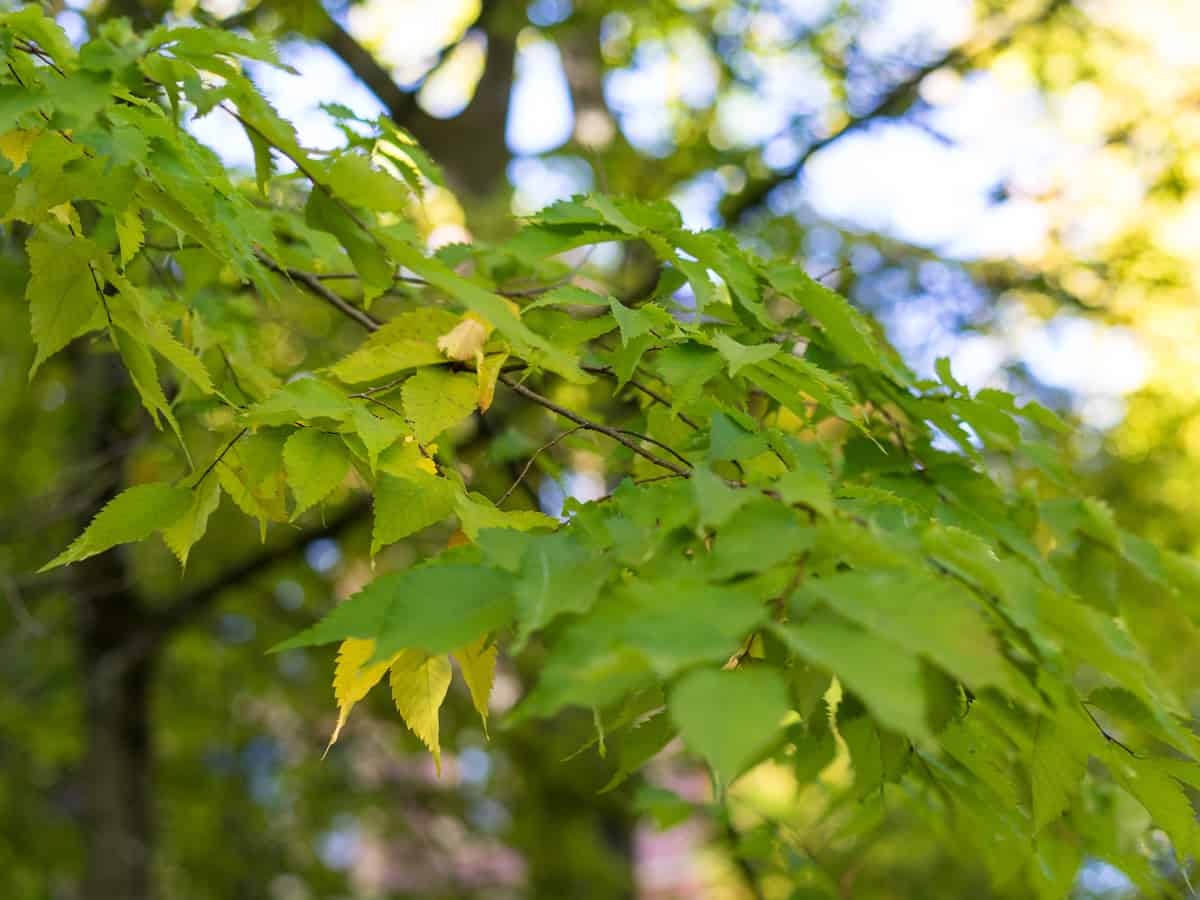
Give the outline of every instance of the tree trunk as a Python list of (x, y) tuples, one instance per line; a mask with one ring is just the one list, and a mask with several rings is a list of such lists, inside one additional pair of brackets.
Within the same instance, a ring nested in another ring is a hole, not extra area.
[[(71, 567), (77, 617), (77, 640), (84, 701), (82, 727), (85, 744), (81, 773), (85, 804), (86, 865), (81, 900), (150, 900), (155, 894), (152, 873), (153, 828), (152, 761), (150, 706), (151, 681), (155, 662), (146, 607), (138, 595), (125, 557), (118, 547)], [(76, 350), (76, 391), (87, 398), (86, 407), (96, 414), (85, 443), (95, 455), (109, 457), (122, 450), (128, 381), (117, 355)], [(79, 531), (124, 487), (118, 476), (76, 526)]]
[(135, 598), (122, 591), (80, 599), (79, 632), (82, 675), (85, 682), (84, 723), (86, 747), (82, 771), (86, 803), (87, 866), (82, 897), (86, 900), (147, 900), (154, 896), (152, 877), (153, 823), (151, 723), (149, 702), (154, 658), (138, 652)]

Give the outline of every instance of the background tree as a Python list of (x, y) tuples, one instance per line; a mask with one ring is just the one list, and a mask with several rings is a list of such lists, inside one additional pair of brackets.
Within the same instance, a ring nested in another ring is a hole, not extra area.
[[(414, 895), (610, 896), (629, 892), (639, 860), (653, 862), (647, 822), (689, 820), (718, 851), (708, 890), (855, 896), (1064, 895), (1088, 850), (1152, 893), (1186, 877), (1146, 829), (1150, 817), (1188, 851), (1188, 736), (1173, 717), (1193, 704), (1192, 619), (1145, 580), (1160, 577), (1143, 545), (1115, 530), (1101, 506), (1064, 504), (1005, 510), (968, 495), (994, 530), (1009, 518), (1031, 533), (1090, 617), (1119, 614), (1145, 653), (1140, 669), (1118, 673), (1119, 644), (1077, 650), (1097, 671), (1124, 677), (1125, 693), (1082, 679), (1093, 749), (1083, 806), (1064, 819), (1038, 810), (1038, 786), (1057, 802), (1072, 786), (1036, 780), (1079, 763), (1027, 718), (1033, 745), (1049, 741), (1047, 770), (971, 771), (967, 755), (910, 753), (877, 695), (836, 663), (788, 669), (798, 724), (781, 755), (734, 786), (729, 814), (705, 807), (691, 755), (657, 762), (648, 785), (596, 795), (613, 773), (658, 748), (674, 731), (630, 729), (641, 708), (596, 701), (610, 755), (571, 754), (597, 736), (585, 709), (484, 734), (458, 682), (440, 719), (447, 775), (436, 781), (380, 689), (323, 764), (332, 655), (259, 652), (314, 621), (340, 596), (459, 541), (447, 510), (411, 536), (380, 534), (359, 487), (381, 477), (358, 424), (360, 475), (315, 498), (287, 465), (285, 425), (339, 422), (308, 407), (270, 406), (284, 379), (335, 363), (380, 322), (421, 308), (436, 317), (413, 325), (441, 372), (453, 368), (435, 339), (451, 333), (473, 281), (509, 294), (536, 335), (620, 373), (669, 321), (653, 318), (673, 292), (719, 318), (724, 295), (753, 320), (709, 329), (743, 344), (713, 346), (705, 396), (684, 350), (616, 393), (606, 371), (586, 388), (511, 322), (495, 338), (538, 370), (450, 431), (424, 456), (403, 444), (388, 465), (460, 474), (477, 494), (514, 509), (552, 508), (554, 483), (611, 490), (626, 470), (641, 479), (709, 465), (708, 488), (645, 487), (658, 504), (698, 510), (700, 531), (716, 531), (735, 515), (728, 482), (770, 483), (772, 450), (798, 478), (774, 490), (814, 522), (832, 510), (890, 536), (928, 518), (923, 473), (981, 451), (1001, 478), (1061, 494), (1050, 450), (1029, 444), (998, 395), (967, 397), (945, 367), (924, 389), (957, 412), (944, 419), (893, 392), (909, 377), (855, 317), (847, 333), (799, 300), (833, 303), (797, 273), (739, 279), (731, 246), (689, 243), (659, 206), (567, 206), (516, 236), (507, 205), (505, 133), (516, 46), (537, 34), (561, 47), (581, 141), (545, 161), (643, 201), (716, 188), (722, 220), (763, 256), (803, 256), (900, 335), (918, 302), (943, 301), (952, 327), (996, 328), (1007, 317), (1106, 313), (1152, 338), (1162, 372), (1133, 403), (1127, 424), (1096, 439), (1086, 427), (1062, 439), (1125, 522), (1175, 550), (1191, 553), (1189, 468), (1189, 407), (1186, 213), (1189, 199), (1187, 94), (1115, 8), (983, 6), (962, 46), (914, 45), (876, 55), (862, 38), (877, 8), (849, 5), (814, 17), (735, 5), (484, 4), (439, 55), (447, 71), (486, 34), (485, 65), (463, 113), (445, 121), (428, 115), (383, 59), (384, 36), (355, 30), (372, 12), (282, 2), (216, 11), (231, 38), (166, 39), (157, 53), (112, 18), (125, 15), (139, 30), (204, 8), (121, 3), (60, 14), (77, 33), (101, 38), (79, 55), (29, 7), (7, 27), (6, 139), (7, 426), (23, 438), (4, 447), (10, 645), (5, 829), (16, 896), (335, 896), (348, 888)], [(1140, 185), (1099, 233), (1072, 233), (1088, 202), (1074, 171), (1038, 200), (1062, 226), (1025, 259), (949, 261), (911, 242), (823, 221), (796, 196), (797, 177), (826, 147), (896, 121), (936, 130), (936, 89), (980, 69), (1018, 74), (1070, 112), (1089, 89), (1122, 102), (1089, 124), (1102, 148), (1087, 159)], [(261, 39), (318, 42), (346, 64), (446, 170), (445, 184), (399, 136), (345, 117), (346, 152), (309, 155), (236, 76), (241, 57), (270, 57)], [(165, 546), (151, 541), (31, 576), (127, 486), (184, 479), (208, 528), (180, 578)], [(260, 160), (261, 197), (176, 132), (154, 130), (138, 116), (229, 106), (240, 115)], [(771, 322), (793, 314), (829, 383), (804, 381), (808, 405), (780, 418), (781, 391), (747, 376), (771, 351), (746, 297), (765, 289)], [(381, 278), (342, 216), (362, 217), (391, 254), (447, 226), (469, 225), (476, 250), (443, 249), (436, 290)], [(711, 89), (670, 91), (649, 134), (605, 78), (663, 55), (708, 70)], [(778, 65), (811, 62), (828, 93), (787, 113), (780, 134), (743, 142), (729, 125), (750, 98), (769, 95)], [(503, 661), (493, 702), (504, 708), (562, 659), (553, 630)], [(793, 444), (756, 446), (753, 421), (802, 434), (819, 418), (837, 481)], [(400, 386), (351, 403), (369, 425), (398, 404), (412, 427), (413, 405)], [(779, 585), (797, 619), (842, 597)], [(1149, 799), (1120, 772), (1172, 747), (1171, 769), (1147, 771)], [(757, 627), (739, 668), (787, 654)], [(72, 322), (68, 305), (39, 320), (48, 298), (90, 297), (91, 318)], [(419, 202), (362, 161), (366, 152), (424, 189)], [(559, 249), (618, 241), (623, 252), (548, 260)], [(982, 741), (970, 727), (1006, 710), (975, 701), (960, 740)], [(824, 727), (829, 668), (861, 696), (828, 696), (835, 722)], [(1086, 864), (1078, 889), (1103, 888), (1117, 871)], [(931, 420), (963, 443), (948, 459), (926, 424)], [(551, 403), (625, 438), (555, 420)], [(455, 510), (472, 544), (489, 519)], [(1007, 385), (1043, 392), (1018, 363)], [(1021, 812), (1043, 828), (1030, 858)], [(313, 209), (309, 182), (322, 184), (334, 208)], [(619, 493), (609, 503), (636, 524), (636, 502)], [(928, 347), (905, 346), (908, 355), (934, 374)], [(173, 416), (193, 457), (192, 475), (169, 423)], [(263, 550), (248, 515), (272, 523)], [(266, 157), (286, 168), (301, 170), (266, 181)], [(1024, 578), (1001, 551), (1008, 590)], [(988, 745), (989, 761), (1032, 752)], [(722, 277), (716, 285), (688, 259), (695, 256)], [(403, 205), (413, 233), (387, 218)], [(366, 547), (387, 542), (372, 573)], [(295, 505), (319, 501), (292, 526)], [(363, 293), (387, 289), (366, 311)]]

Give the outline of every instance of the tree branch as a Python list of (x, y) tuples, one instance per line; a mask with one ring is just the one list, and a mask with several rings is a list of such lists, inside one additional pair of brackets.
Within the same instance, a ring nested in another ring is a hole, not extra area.
[(1071, 5), (1072, 0), (1052, 0), (1036, 15), (1013, 25), (981, 49), (972, 52), (967, 45), (960, 45), (918, 69), (891, 90), (873, 107), (859, 116), (851, 118), (840, 128), (809, 145), (793, 165), (765, 178), (751, 181), (741, 193), (727, 197), (721, 204), (721, 215), (728, 225), (739, 224), (751, 212), (759, 207), (773, 190), (797, 177), (813, 155), (850, 134), (857, 132), (878, 121), (900, 117), (910, 108), (924, 79), (934, 72), (948, 66), (971, 63), (983, 55), (999, 51), (1011, 44), (1022, 30), (1045, 22), (1062, 8)]
[[(690, 477), (690, 471), (645, 449), (623, 431), (588, 419), (571, 410), (561, 406), (521, 384), (505, 374), (501, 374), (498, 379), (516, 393), (573, 422), (585, 429), (605, 435), (658, 466), (682, 477)], [(674, 450), (670, 451), (678, 458), (682, 458)], [(657, 444), (653, 439), (638, 436)]]
[(207, 582), (196, 587), (181, 596), (174, 604), (151, 616), (146, 631), (146, 645), (142, 652), (148, 652), (178, 629), (190, 623), (205, 613), (225, 591), (267, 571), (276, 565), (292, 559), (314, 540), (336, 537), (366, 518), (371, 506), (365, 498), (359, 498), (339, 511), (335, 516), (323, 524), (298, 531), (287, 541), (261, 548), (257, 553), (225, 570)]
[(286, 268), (261, 251), (256, 251), (256, 256), (264, 266), (298, 284), (339, 311), (357, 322), (369, 331), (377, 331), (381, 323), (367, 312), (355, 306), (325, 286), (314, 274), (296, 269)]

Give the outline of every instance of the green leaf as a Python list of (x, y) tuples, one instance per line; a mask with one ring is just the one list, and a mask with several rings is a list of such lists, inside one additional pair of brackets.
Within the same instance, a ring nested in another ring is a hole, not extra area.
[(86, 559), (103, 552), (116, 545), (143, 540), (155, 532), (170, 527), (188, 512), (193, 502), (193, 494), (187, 488), (161, 482), (138, 485), (127, 489), (107, 503), (80, 536), (75, 539), (67, 549), (41, 568), (40, 572)]
[(210, 516), (218, 507), (221, 494), (220, 480), (216, 477), (210, 477), (193, 489), (191, 506), (185, 514), (174, 523), (163, 530), (164, 539), (183, 567), (186, 567), (191, 548), (204, 536)]
[(373, 473), (378, 465), (379, 455), (392, 446), (409, 431), (407, 424), (399, 417), (388, 412), (385, 416), (377, 416), (367, 401), (358, 401), (352, 407), (351, 421), (366, 450), (370, 469)]
[(311, 377), (302, 377), (285, 385), (265, 400), (251, 408), (246, 414), (245, 421), (250, 425), (284, 425), (317, 420), (343, 421), (352, 414), (352, 406), (348, 397), (343, 391), (327, 381)]
[(620, 624), (611, 627), (619, 643), (636, 649), (660, 677), (667, 678), (686, 667), (702, 663), (724, 663), (739, 650), (748, 635), (768, 618), (766, 606), (756, 595), (735, 585), (711, 585), (676, 578), (668, 580), (640, 580), (627, 585), (623, 596), (618, 594), (606, 608), (609, 613), (621, 616)]
[(448, 429), (458, 424), (476, 409), (478, 398), (477, 380), (469, 373), (454, 373), (444, 369), (424, 369), (405, 381), (402, 390), (404, 411), (418, 441), (425, 443), (431, 442)]
[(43, 362), (67, 345), (72, 339), (86, 332), (103, 326), (104, 320), (92, 264), (99, 251), (91, 241), (75, 237), (58, 228), (43, 225), (26, 243), (31, 273), (25, 291), (30, 307), (33, 338), (38, 348), (30, 374), (30, 379)]
[(549, 342), (526, 326), (504, 298), (462, 277), (438, 260), (425, 256), (412, 246), (401, 241), (392, 240), (387, 243), (395, 260), (444, 292), (487, 321), (509, 340), (518, 355), (536, 362), (572, 381), (582, 383), (592, 381), (591, 377), (583, 373), (573, 355)]
[(471, 540), (475, 540), (481, 531), (489, 529), (510, 529), (518, 531), (541, 529), (556, 530), (560, 524), (557, 520), (535, 510), (500, 510), (487, 498), (480, 494), (458, 494), (455, 500), (455, 511), (459, 518), (462, 529)]
[(700, 515), (700, 525), (705, 528), (719, 528), (743, 505), (754, 497), (753, 491), (731, 488), (725, 480), (707, 468), (697, 468), (693, 472), (690, 480), (696, 496), (696, 502)]
[(601, 794), (612, 791), (662, 751), (678, 732), (672, 717), (664, 710), (643, 721), (624, 730), (615, 736), (617, 769), (611, 778), (600, 790)]
[(743, 345), (722, 333), (713, 337), (713, 344), (725, 359), (728, 364), (730, 375), (736, 377), (744, 367), (763, 362), (775, 356), (781, 348), (779, 344), (772, 343), (749, 346)]
[(609, 301), (610, 310), (620, 329), (623, 347), (628, 347), (631, 341), (650, 332), (655, 325), (654, 319), (643, 310), (626, 306), (613, 297)]
[(364, 291), (364, 298), (368, 301), (390, 289), (394, 280), (395, 269), (383, 248), (357, 223), (353, 217), (322, 188), (314, 187), (310, 193), (305, 214), (306, 223), (311, 227), (334, 235), (345, 249), (361, 279)]
[(877, 720), (883, 724), (920, 740), (932, 741), (920, 659), (889, 641), (833, 615), (818, 613), (797, 625), (779, 626), (775, 632), (784, 642), (807, 660), (831, 671), (860, 697)]
[(388, 659), (402, 649), (418, 648), (430, 653), (450, 653), (506, 624), (512, 615), (511, 576), (489, 567), (458, 564), (429, 564), (381, 576), (337, 606), (316, 625), (272, 648), (273, 652), (337, 642), (349, 638), (376, 639), (375, 661)]
[(458, 323), (459, 317), (448, 310), (435, 307), (425, 307), (400, 313), (374, 332), (352, 353), (331, 367), (329, 371), (343, 383), (358, 384), (394, 375), (409, 369), (446, 363), (446, 358), (436, 345), (437, 339), (452, 330)]
[(284, 443), (283, 458), (289, 484), (296, 500), (291, 519), (295, 519), (306, 510), (325, 498), (344, 481), (350, 467), (349, 452), (340, 437), (314, 428), (305, 428), (297, 431)]
[(798, 266), (787, 264), (773, 267), (769, 273), (769, 279), (776, 290), (805, 308), (820, 325), (835, 350), (849, 362), (859, 364), (876, 371), (889, 371), (881, 351), (867, 322), (844, 298), (813, 279)]
[(1068, 809), (1086, 769), (1087, 754), (1071, 747), (1055, 727), (1052, 720), (1040, 719), (1035, 730), (1033, 753), (1030, 770), (1035, 831), (1040, 831), (1055, 820)]
[(110, 331), (125, 366), (145, 409), (149, 412), (156, 426), (161, 428), (161, 419), (165, 419), (182, 442), (181, 430), (159, 381), (156, 364), (147, 344), (139, 340), (136, 333), (131, 333), (118, 325)]
[(817, 468), (799, 468), (790, 471), (780, 477), (776, 483), (776, 489), (784, 502), (793, 505), (803, 505), (828, 518), (834, 516), (834, 511), (829, 474)]
[(570, 612), (582, 613), (592, 606), (612, 565), (611, 561), (584, 545), (567, 532), (560, 532), (534, 541), (524, 555), (515, 589), (518, 617), (518, 644), (522, 644), (532, 632), (543, 627), (559, 615)]
[(760, 496), (738, 509), (718, 532), (708, 564), (709, 577), (716, 579), (726, 578), (742, 573), (762, 572), (783, 561), (796, 558), (813, 546), (815, 535), (812, 529), (802, 524), (796, 511), (787, 506)]
[(938, 357), (935, 363), (935, 369), (939, 378), (952, 392), (966, 396), (969, 394), (968, 389), (962, 384), (955, 379), (951, 371), (950, 360), (946, 357)]
[(943, 576), (912, 572), (852, 572), (808, 581), (803, 590), (828, 604), (831, 609), (945, 669), (976, 690), (992, 686), (1036, 707), (1040, 705), (1031, 687), (1003, 657), (998, 644), (980, 610), (977, 600), (963, 587)]
[(781, 676), (775, 670), (765, 667), (737, 668), (727, 672), (708, 670), (694, 671), (681, 679), (670, 694), (670, 713), (686, 745), (711, 765), (723, 788), (729, 785), (771, 745), (789, 708), (786, 686)]
[(139, 209), (135, 206), (131, 206), (115, 216), (115, 222), (119, 245), (121, 265), (123, 269), (139, 252), (144, 242), (144, 226)]
[(380, 548), (409, 536), (449, 517), (454, 511), (456, 489), (450, 481), (415, 467), (403, 477), (381, 474), (377, 483), (374, 498), (374, 525), (372, 534), (371, 555), (375, 555)]
[(348, 153), (337, 156), (321, 173), (320, 178), (333, 194), (353, 206), (384, 212), (402, 213), (412, 196), (403, 183), (385, 172), (373, 167), (365, 156), (355, 153)]

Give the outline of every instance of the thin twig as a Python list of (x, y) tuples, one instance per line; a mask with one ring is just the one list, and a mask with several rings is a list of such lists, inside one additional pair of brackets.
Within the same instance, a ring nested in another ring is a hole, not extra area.
[(634, 480), (633, 484), (640, 485), (681, 477), (688, 477), (673, 473), (665, 474)]
[(65, 77), (65, 73), (48, 53), (40, 48), (30, 43), (16, 42), (15, 48), (36, 57), (46, 64), (60, 76)]
[(248, 427), (243, 427), (225, 446), (203, 471), (191, 489), (197, 490), (203, 482), (215, 467), (222, 461), (225, 456), (233, 447), (248, 431)]
[(536, 459), (541, 453), (550, 449), (571, 435), (586, 428), (582, 425), (578, 425), (560, 434), (545, 444), (535, 450), (526, 463), (513, 483), (495, 503), (496, 507), (500, 507), (524, 480)]
[(325, 287), (317, 277), (311, 273), (301, 270), (284, 267), (261, 250), (256, 250), (255, 254), (262, 264), (271, 270), (299, 284), (311, 293), (356, 321), (369, 331), (377, 331), (382, 324), (367, 312), (353, 305), (337, 294)]
[[(672, 408), (672, 404), (661, 394), (634, 379), (627, 379), (626, 384), (638, 390), (656, 402), (668, 408)], [(615, 378), (618, 377), (611, 366), (604, 366), (582, 365), (582, 369), (590, 373), (607, 375)], [(677, 416), (686, 425), (694, 430), (699, 430), (700, 426), (682, 412), (676, 412)]]
[(505, 375), (501, 374), (498, 379), (515, 392), (553, 412), (589, 430), (606, 435), (632, 451), (658, 466), (683, 477), (691, 477), (688, 470), (645, 449), (620, 430), (588, 419), (571, 410), (561, 406)]
[(502, 290), (498, 289), (496, 293), (509, 298), (521, 298), (538, 296), (570, 283), (588, 263), (597, 245), (591, 244), (581, 260), (564, 275), (555, 281), (547, 285), (537, 286), (524, 289)]
[(360, 392), (350, 394), (350, 398), (371, 400), (374, 394), (384, 393), (399, 385), (409, 377), (410, 373), (406, 373), (385, 383), (367, 388)]
[(646, 434), (624, 428), (614, 429), (621, 433), (650, 443), (655, 445), (669, 453), (690, 468), (694, 468), (692, 464), (688, 459), (665, 443)]
[(1081, 701), (1080, 705), (1094, 725), (1107, 742), (1114, 744), (1134, 759), (1143, 759), (1144, 757), (1133, 750), (1130, 747), (1107, 731), (1096, 718), (1089, 708), (1090, 704), (1086, 701)]

